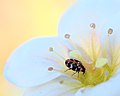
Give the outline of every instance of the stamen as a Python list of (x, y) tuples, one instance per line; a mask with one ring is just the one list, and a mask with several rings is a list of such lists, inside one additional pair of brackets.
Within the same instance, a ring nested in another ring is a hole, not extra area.
[(96, 32), (96, 28), (95, 30), (96, 26), (95, 23), (91, 23), (90, 26), (92, 28), (91, 32), (92, 30), (91, 35), (91, 42), (90, 40), (91, 44), (91, 51), (92, 55), (93, 63), (95, 63), (97, 58), (99, 55), (101, 51), (101, 46), (100, 39), (97, 34)]
[(65, 48), (67, 52), (70, 52), (72, 50), (66, 46), (66, 45), (62, 43), (63, 47)]
[(62, 80), (58, 83), (63, 84), (65, 82)]
[[(51, 67), (47, 67), (49, 68), (46, 70), (51, 71), (52, 71), (60, 73), (64, 73), (64, 71), (62, 70)], [(63, 80), (61, 82), (60, 80), (60, 84), (62, 82), (63, 84)]]
[(92, 28), (91, 41), (91, 46), (92, 50), (93, 60), (95, 63), (96, 59), (97, 55), (96, 57), (97, 54), (95, 49), (97, 44), (96, 45), (97, 40), (96, 31), (94, 30), (96, 27), (95, 23), (91, 23), (90, 26)]
[(54, 50), (51, 46), (49, 49), (50, 52), (53, 52)]
[(91, 28), (95, 29), (96, 27), (95, 23), (91, 23), (90, 26)]
[(75, 44), (73, 40), (70, 38), (72, 36), (70, 34), (66, 34), (64, 35), (65, 39), (68, 39), (69, 43), (76, 49), (77, 49)]
[(65, 34), (64, 38), (65, 37), (67, 39), (71, 38), (70, 37), (70, 34)]
[(63, 57), (58, 53), (51, 47), (50, 46), (49, 51), (52, 52), (59, 57), (65, 60), (65, 58)]
[(49, 67), (48, 70), (49, 71), (53, 71), (53, 67)]
[(108, 35), (111, 35), (113, 33), (113, 29), (111, 28), (109, 28), (108, 31)]
[(112, 56), (112, 52), (111, 54), (112, 50), (111, 52), (111, 47), (109, 43), (110, 43), (109, 39), (110, 41), (110, 36), (113, 32), (113, 29), (111, 28), (108, 29), (108, 34), (106, 38), (104, 49), (104, 53), (103, 53), (105, 58), (106, 55), (109, 59), (109, 63), (111, 66)]

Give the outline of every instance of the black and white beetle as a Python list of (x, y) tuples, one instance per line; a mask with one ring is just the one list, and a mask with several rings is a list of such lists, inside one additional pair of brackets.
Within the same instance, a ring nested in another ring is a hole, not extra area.
[(85, 67), (82, 65), (81, 61), (74, 59), (67, 59), (66, 61), (65, 59), (65, 64), (69, 69), (68, 68), (65, 72), (69, 70), (71, 70), (75, 71), (75, 74), (74, 72), (72, 76), (77, 73), (78, 73), (78, 77), (79, 76), (79, 72), (83, 72), (84, 75), (85, 71)]

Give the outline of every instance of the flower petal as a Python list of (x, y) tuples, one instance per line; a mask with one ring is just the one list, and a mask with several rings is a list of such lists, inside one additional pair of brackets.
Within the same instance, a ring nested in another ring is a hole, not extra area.
[[(105, 42), (105, 39), (103, 38), (108, 38), (107, 42), (108, 42), (107, 46), (106, 50), (107, 48), (107, 55), (109, 56), (107, 56), (111, 65), (111, 63), (116, 64), (114, 63), (118, 64), (120, 61), (120, 18), (119, 20), (120, 16), (120, 12), (116, 14), (115, 14), (112, 19), (111, 19), (107, 22), (106, 23), (103, 27), (103, 33), (101, 37), (101, 41), (104, 42)], [(107, 33), (109, 29), (112, 29), (112, 33), (108, 35), (109, 34), (105, 34)]]
[[(53, 71), (48, 71), (48, 68), (51, 67), (59, 69), (62, 67), (60, 66), (64, 66), (64, 63), (63, 58), (62, 58), (58, 55), (61, 55), (66, 58), (67, 54), (66, 56), (67, 51), (66, 50), (60, 43), (58, 38), (56, 37), (51, 37), (47, 38), (41, 38), (33, 39), (27, 42), (15, 50), (7, 62), (6, 66), (5, 67), (4, 74), (6, 79), (19, 86), (28, 87), (35, 86), (49, 81), (59, 76), (60, 74), (60, 73)], [(53, 47), (56, 52), (58, 53), (57, 55), (51, 52), (48, 51), (49, 47)], [(55, 59), (56, 61), (56, 62), (54, 61)], [(59, 64), (60, 63), (62, 64)]]
[(75, 96), (102, 96), (100, 95), (105, 96), (120, 96), (120, 91), (119, 93), (120, 85), (120, 81), (119, 83), (120, 79), (120, 72), (115, 76), (114, 76), (108, 81), (100, 84), (92, 88), (89, 88), (83, 91), (79, 90), (76, 94)]
[(57, 78), (45, 84), (44, 84), (41, 86), (36, 87), (29, 90), (23, 95), (26, 96), (74, 96), (75, 92), (74, 91), (70, 91), (70, 89), (73, 87), (69, 87), (64, 84), (64, 80), (67, 81), (69, 81), (69, 83), (72, 79), (73, 81), (73, 79), (63, 76), (61, 76)]
[(102, 36), (103, 38), (109, 34), (104, 34), (106, 33), (107, 33), (109, 28), (113, 29), (113, 31), (111, 35), (110, 36), (110, 42), (114, 48), (115, 47), (117, 43), (118, 46), (116, 47), (120, 46), (120, 18), (119, 20), (120, 16), (120, 12), (116, 14), (115, 14), (112, 19), (109, 19), (108, 22), (105, 23), (103, 27), (103, 31), (104, 33)]
[(119, 7), (120, 1), (118, 0), (113, 1), (115, 0), (78, 0), (70, 9), (65, 12), (65, 13), (62, 17), (60, 21), (58, 29), (59, 35), (63, 37), (64, 35), (64, 34), (68, 33), (72, 35), (73, 37), (75, 34), (75, 38), (77, 38), (76, 36), (80, 35), (79, 36), (79, 38), (85, 38), (83, 37), (90, 33), (90, 29), (89, 25), (92, 23), (95, 23), (96, 24), (97, 32), (101, 32), (101, 30), (100, 30), (103, 25), (107, 20), (112, 19), (112, 16), (118, 12), (119, 12), (120, 6)]
[[(76, 43), (82, 47), (87, 47), (89, 46), (85, 46), (87, 41), (86, 42), (86, 38), (88, 40), (90, 39), (90, 35), (92, 31), (89, 25), (92, 23), (95, 23), (96, 25), (96, 31), (98, 35), (101, 35), (102, 29), (105, 23), (106, 22), (111, 19), (112, 19), (112, 16), (118, 12), (119, 12), (120, 5), (119, 7), (120, 2), (119, 0), (113, 1), (115, 0), (105, 0), (107, 1), (101, 0), (97, 0), (99, 1), (93, 0), (81, 0), (75, 3), (70, 9), (66, 11), (64, 15), (62, 17), (60, 21), (58, 29), (59, 35), (63, 38), (65, 34), (69, 34), (71, 35), (71, 39)], [(115, 7), (112, 7), (113, 6)]]
[[(118, 0), (96, 0), (78, 0), (70, 9), (65, 12), (65, 13), (61, 18), (58, 28), (59, 36), (63, 39), (65, 34), (69, 34), (70, 36), (70, 40), (68, 41), (72, 42), (70, 41), (74, 42), (74, 50), (78, 50), (79, 49), (78, 47), (80, 47), (84, 49), (88, 54), (90, 57), (91, 55), (93, 60), (96, 59), (101, 52), (100, 47), (101, 44), (99, 38), (93, 38), (92, 33), (97, 33), (95, 37), (100, 36), (102, 33), (104, 25), (109, 20), (113, 18), (113, 15), (118, 13), (119, 11), (120, 5), (119, 7), (120, 1)], [(90, 27), (91, 24), (95, 24), (95, 29)], [(95, 45), (96, 48), (94, 53), (93, 50), (92, 50)], [(104, 40), (107, 38), (105, 37), (101, 39)], [(92, 39), (97, 39), (95, 40), (90, 40)], [(99, 47), (96, 47), (97, 45)], [(77, 46), (77, 49), (76, 47)]]

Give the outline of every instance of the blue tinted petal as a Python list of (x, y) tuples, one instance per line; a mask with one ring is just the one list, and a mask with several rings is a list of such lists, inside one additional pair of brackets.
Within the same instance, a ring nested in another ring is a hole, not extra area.
[[(7, 62), (5, 66), (4, 74), (6, 79), (19, 86), (28, 87), (35, 86), (44, 83), (53, 79), (59, 76), (60, 74), (60, 73), (53, 71), (48, 71), (48, 69), (49, 67), (58, 68), (58, 69), (62, 67), (64, 65), (64, 61), (58, 56), (57, 56), (51, 52), (48, 51), (49, 47), (53, 47), (58, 53), (64, 57), (66, 56), (66, 52), (65, 49), (60, 43), (57, 37), (51, 37), (47, 38), (41, 38), (33, 39), (25, 43), (16, 49), (10, 57)], [(52, 61), (54, 60), (45, 59), (47, 58), (51, 58), (61, 63), (61, 65), (56, 62)]]

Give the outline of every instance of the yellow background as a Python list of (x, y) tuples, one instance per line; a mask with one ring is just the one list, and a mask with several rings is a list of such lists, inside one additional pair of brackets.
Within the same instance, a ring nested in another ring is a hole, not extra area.
[(57, 31), (58, 23), (62, 14), (63, 14), (66, 9), (70, 7), (75, 1), (76, 0), (0, 0), (0, 96), (20, 96), (23, 94), (23, 90), (11, 84), (7, 81), (4, 79), (3, 74), (4, 65), (7, 59), (10, 55), (11, 53), (16, 47), (24, 42), (29, 39), (32, 38), (40, 36), (46, 36), (57, 35)]

